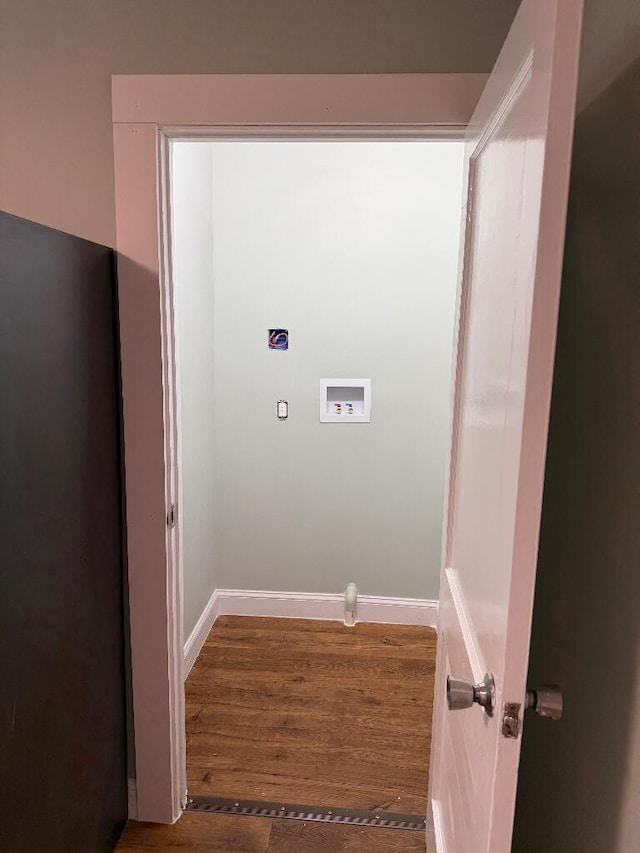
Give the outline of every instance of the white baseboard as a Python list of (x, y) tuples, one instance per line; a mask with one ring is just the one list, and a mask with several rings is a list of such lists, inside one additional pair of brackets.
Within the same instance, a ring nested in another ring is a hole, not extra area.
[(133, 820), (137, 820), (138, 811), (137, 808), (137, 791), (136, 780), (130, 777), (127, 781), (128, 805), (128, 819)]
[(215, 589), (204, 610), (186, 642), (184, 645), (184, 654), (183, 679), (186, 679), (197, 658), (216, 619), (218, 614), (217, 606), (218, 602), (218, 590)]
[(414, 625), (437, 628), (438, 602), (434, 600), (372, 596), (358, 596), (357, 609), (357, 621), (386, 624), (395, 624)]
[[(299, 618), (342, 621), (344, 617), (344, 594), (328, 594), (235, 590), (216, 590), (217, 606), (217, 615), (259, 616), (289, 618)], [(357, 604), (357, 621), (390, 624), (400, 624), (421, 625), (435, 627), (437, 623), (437, 602), (429, 600), (358, 595)]]
[[(344, 621), (344, 594), (327, 594), (216, 589), (184, 647), (184, 679), (188, 675), (216, 619), (223, 615), (313, 619)], [(357, 602), (356, 621), (386, 624), (400, 624), (436, 627), (437, 623), (438, 602), (433, 600), (358, 595)]]

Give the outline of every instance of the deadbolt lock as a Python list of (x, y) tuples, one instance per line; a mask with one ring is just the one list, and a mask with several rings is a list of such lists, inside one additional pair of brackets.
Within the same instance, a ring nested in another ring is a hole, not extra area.
[(447, 680), (447, 701), (449, 710), (462, 710), (472, 707), (475, 702), (483, 708), (488, 716), (492, 715), (495, 703), (495, 682), (492, 674), (486, 673), (483, 681), (475, 685), (448, 675)]

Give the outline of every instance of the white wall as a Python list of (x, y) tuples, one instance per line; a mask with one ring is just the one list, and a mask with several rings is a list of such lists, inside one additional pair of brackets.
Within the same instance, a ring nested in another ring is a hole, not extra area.
[(172, 187), (174, 290), (180, 400), (182, 493), (179, 500), (179, 513), (182, 532), (184, 577), (184, 638), (188, 638), (216, 586), (214, 568), (213, 489), (215, 468), (212, 435), (214, 411), (213, 292), (211, 243), (212, 221), (211, 194), (211, 151), (208, 143), (182, 143), (172, 148)]
[[(461, 202), (462, 145), (453, 143), (401, 143), (213, 142), (214, 335), (216, 406), (208, 428), (215, 444), (214, 535), (216, 546), (216, 579), (218, 587), (323, 592), (338, 592), (353, 580), (364, 594), (437, 598), (445, 459), (448, 434), (450, 365)], [(373, 383), (371, 425), (319, 424), (318, 389), (320, 377), (368, 377)], [(283, 326), (290, 330), (289, 353), (267, 350), (267, 328)], [(276, 400), (289, 400), (291, 417), (284, 423), (275, 419)], [(210, 410), (193, 412), (202, 421)]]

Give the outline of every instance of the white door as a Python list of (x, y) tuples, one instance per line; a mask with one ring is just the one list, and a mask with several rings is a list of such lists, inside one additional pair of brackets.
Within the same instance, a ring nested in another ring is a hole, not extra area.
[[(562, 263), (581, 20), (581, 0), (524, 0), (471, 122), (467, 136), (467, 211), (460, 285), (449, 491), (440, 597), (440, 621), (430, 798), (438, 853), (506, 853), (510, 850), (521, 738), (503, 735), (503, 709), (507, 702), (524, 706), (560, 282)], [(495, 707), (491, 717), (478, 703), (466, 710), (448, 710), (446, 687), (448, 674), (478, 684), (487, 672), (495, 676)]]

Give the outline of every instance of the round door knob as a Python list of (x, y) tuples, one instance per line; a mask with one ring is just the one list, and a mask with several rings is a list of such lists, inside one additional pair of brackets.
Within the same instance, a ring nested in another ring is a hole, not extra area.
[(472, 707), (474, 703), (479, 704), (489, 716), (492, 714), (495, 702), (495, 683), (493, 675), (487, 673), (482, 683), (474, 685), (463, 680), (448, 676), (447, 681), (447, 700), (449, 710), (462, 710)]
[(447, 679), (447, 700), (449, 710), (458, 710), (470, 708), (474, 703), (474, 687), (471, 683), (449, 676)]
[(538, 715), (547, 718), (558, 720), (562, 718), (563, 710), (563, 695), (561, 689), (558, 685), (541, 685), (535, 689), (528, 689), (526, 699), (526, 708), (535, 710)]

